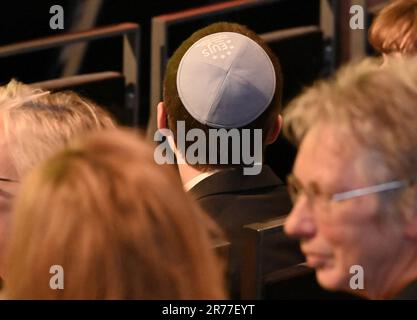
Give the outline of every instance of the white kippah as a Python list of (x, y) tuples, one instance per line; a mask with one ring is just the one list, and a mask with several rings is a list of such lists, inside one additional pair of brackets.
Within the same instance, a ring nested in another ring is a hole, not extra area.
[(200, 123), (217, 128), (239, 128), (252, 122), (264, 112), (272, 101), (275, 91), (276, 81), (274, 67), (266, 52), (253, 40), (239, 33), (227, 32), (221, 32), (212, 34), (202, 38), (190, 47), (181, 60), (177, 74), (177, 87), (180, 99), (188, 112)]

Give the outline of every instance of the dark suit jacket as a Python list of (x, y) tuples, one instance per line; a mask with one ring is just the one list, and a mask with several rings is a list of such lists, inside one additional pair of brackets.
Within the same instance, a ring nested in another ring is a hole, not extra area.
[[(223, 229), (232, 245), (230, 270), (231, 274), (232, 298), (238, 298), (240, 279), (240, 263), (243, 247), (244, 234), (243, 225), (267, 220), (288, 214), (291, 208), (291, 203), (285, 185), (273, 172), (268, 166), (263, 166), (261, 173), (253, 176), (243, 175), (242, 169), (228, 169), (222, 170), (206, 178), (193, 187), (190, 191), (200, 205)], [(282, 267), (287, 267), (304, 261), (299, 249), (298, 244), (294, 239), (280, 239), (280, 249), (283, 241), (287, 242), (283, 245), (289, 250), (279, 252), (276, 248), (277, 243), (266, 245), (272, 249), (266, 250), (264, 261), (266, 272)]]

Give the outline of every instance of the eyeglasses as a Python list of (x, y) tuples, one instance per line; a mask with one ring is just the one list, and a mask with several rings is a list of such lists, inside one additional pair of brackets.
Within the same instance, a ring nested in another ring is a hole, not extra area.
[(293, 203), (295, 204), (301, 194), (304, 193), (310, 201), (311, 200), (318, 198), (324, 199), (330, 202), (338, 202), (372, 194), (395, 190), (398, 189), (407, 187), (413, 184), (415, 180), (397, 180), (365, 187), (338, 193), (326, 193), (321, 191), (319, 187), (316, 183), (311, 183), (309, 186), (305, 187), (301, 184), (301, 182), (292, 174), (287, 177), (287, 185), (289, 194)]

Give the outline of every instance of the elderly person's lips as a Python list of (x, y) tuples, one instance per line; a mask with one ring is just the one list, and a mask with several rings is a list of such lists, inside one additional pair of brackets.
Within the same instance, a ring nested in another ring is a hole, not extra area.
[(305, 252), (304, 255), (306, 256), (306, 260), (307, 264), (309, 267), (317, 269), (318, 268), (322, 268), (328, 265), (330, 259), (332, 258), (331, 255), (322, 254), (309, 252)]

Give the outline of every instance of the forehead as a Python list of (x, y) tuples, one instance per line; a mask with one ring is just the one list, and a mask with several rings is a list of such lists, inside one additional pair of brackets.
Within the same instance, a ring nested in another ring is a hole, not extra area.
[(294, 166), (294, 174), (305, 184), (314, 182), (329, 188), (343, 188), (355, 184), (355, 180), (359, 179), (360, 157), (363, 151), (354, 139), (348, 132), (344, 131), (333, 125), (322, 124), (314, 127), (307, 133), (299, 148)]

